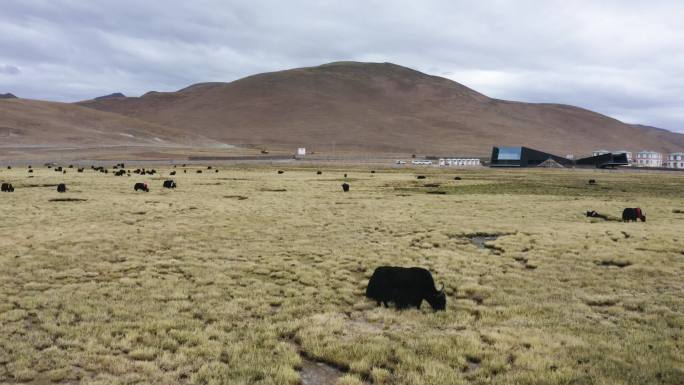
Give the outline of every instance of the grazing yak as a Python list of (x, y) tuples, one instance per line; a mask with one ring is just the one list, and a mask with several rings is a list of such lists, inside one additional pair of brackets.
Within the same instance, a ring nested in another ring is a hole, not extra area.
[(317, 175), (321, 175), (322, 173), (322, 171), (317, 171)]
[(590, 179), (588, 182), (588, 184), (592, 185), (596, 184), (596, 180), (594, 179)]
[(83, 173), (84, 172), (84, 168), (78, 168), (77, 171), (79, 173)]
[(453, 180), (458, 180), (456, 181), (461, 180), (462, 180), (462, 178), (458, 176), (457, 176), (453, 178), (455, 179)]
[(426, 179), (426, 176), (424, 175), (419, 175), (418, 174), (417, 179)]
[(126, 171), (122, 169), (119, 170), (114, 173), (115, 176), (122, 176), (126, 174)]
[(439, 290), (435, 289), (433, 278), (430, 272), (424, 268), (414, 267), (407, 268), (390, 266), (381, 266), (376, 268), (372, 276), (369, 281), (366, 291), (366, 297), (375, 300), (379, 307), (381, 303), (387, 308), (389, 302), (393, 302), (398, 309), (402, 309), (412, 307), (420, 308), (423, 300), (426, 300), (434, 310), (445, 310), (446, 304), (446, 296), (443, 289)]
[(622, 220), (626, 222), (631, 221), (637, 221), (639, 218), (642, 222), (646, 222), (646, 217), (641, 209), (642, 208), (625, 208), (623, 211), (622, 216)]
[(285, 172), (282, 170), (278, 170), (277, 172), (278, 174), (282, 174)]
[(344, 192), (348, 192), (350, 187), (351, 186), (347, 183), (343, 183), (342, 186), (342, 188)]
[(135, 183), (134, 187), (134, 191), (136, 191), (141, 190), (145, 192), (149, 192), (149, 189), (147, 184), (138, 182), (139, 183)]
[(28, 172), (29, 173), (33, 173), (33, 169), (29, 169)]
[(57, 187), (57, 192), (62, 193), (66, 192), (67, 190), (66, 185), (63, 183), (59, 183)]
[(5, 192), (14, 192), (14, 187), (9, 183), (2, 183), (2, 184), (0, 187), (0, 191)]
[(171, 170), (170, 175), (176, 175), (176, 171), (172, 171)]
[(163, 187), (172, 189), (177, 187), (175, 181), (171, 180), (165, 180), (163, 183)]

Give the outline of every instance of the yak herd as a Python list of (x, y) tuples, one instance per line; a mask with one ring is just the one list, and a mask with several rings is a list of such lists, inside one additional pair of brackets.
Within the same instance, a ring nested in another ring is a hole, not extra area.
[[(419, 267), (380, 266), (375, 269), (368, 283), (365, 294), (366, 297), (376, 302), (378, 306), (383, 305), (388, 308), (391, 302), (398, 309), (404, 309), (414, 307), (419, 309), (423, 301), (427, 302), (435, 311), (446, 310), (446, 296), (443, 285), (441, 289), (436, 289), (432, 275), (429, 270)], [(646, 217), (642, 209), (638, 208), (624, 208), (622, 215), (622, 221), (645, 221)], [(131, 176), (131, 170), (127, 170), (122, 162), (113, 167), (115, 176)], [(150, 192), (150, 188), (147, 183), (136, 182), (134, 186), (134, 191)], [(587, 217), (611, 220), (608, 216), (592, 210), (586, 213)], [(154, 175), (158, 172), (153, 169), (149, 170), (137, 168), (132, 173), (140, 175)], [(174, 189), (178, 186), (171, 178), (163, 181), (163, 188)], [(1, 192), (14, 192), (14, 186), (10, 183), (2, 183)], [(63, 193), (67, 191), (65, 183), (61, 183), (57, 185), (57, 192)], [(91, 169), (103, 173), (108, 173), (107, 168), (91, 166)], [(350, 188), (349, 183), (342, 183), (342, 191), (348, 192)], [(55, 172), (67, 173), (62, 167), (56, 167)], [(592, 178), (588, 183), (593, 185), (597, 183)], [(77, 168), (78, 173), (83, 173), (84, 168)], [(419, 175), (417, 179), (426, 179), (425, 175)], [(32, 167), (28, 165), (28, 172), (33, 173)], [(170, 171), (170, 175), (176, 175), (176, 171)], [(284, 174), (283, 170), (278, 170), (277, 174)], [(208, 166), (206, 170), (213, 170), (212, 166)], [(317, 175), (321, 175), (322, 171), (317, 171)], [(459, 176), (454, 180), (462, 180)], [(74, 168), (71, 164), (68, 168)], [(219, 173), (218, 168), (214, 172)], [(197, 170), (198, 174), (203, 170)]]

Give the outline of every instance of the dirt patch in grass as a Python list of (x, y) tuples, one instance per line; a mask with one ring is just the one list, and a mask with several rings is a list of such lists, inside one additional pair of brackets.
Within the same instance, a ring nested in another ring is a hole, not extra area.
[(621, 268), (624, 268), (628, 266), (632, 265), (632, 262), (627, 260), (609, 259), (602, 259), (604, 260), (596, 261), (595, 263), (600, 266), (606, 266), (608, 267), (613, 266)]
[(20, 187), (27, 188), (36, 188), (51, 187), (55, 187), (59, 185), (57, 184), (27, 184)]
[(503, 236), (512, 235), (511, 233), (488, 233), (479, 232), (475, 233), (465, 234), (464, 237), (468, 239), (473, 244), (479, 248), (494, 248), (486, 243), (488, 242), (495, 241), (499, 238)]
[(223, 196), (224, 198), (231, 199), (244, 200), (248, 199), (248, 197), (240, 195), (226, 195), (228, 196)]
[(302, 357), (302, 366), (300, 371), (301, 381), (301, 385), (334, 385), (346, 373), (322, 362), (316, 362)]

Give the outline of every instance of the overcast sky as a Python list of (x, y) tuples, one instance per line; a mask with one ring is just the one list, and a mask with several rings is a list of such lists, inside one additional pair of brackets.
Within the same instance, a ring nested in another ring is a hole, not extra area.
[(522, 101), (565, 103), (585, 107), (631, 123), (644, 123), (684, 133), (684, 0), (563, 0), (493, 0), (489, 1), (427, 0), (362, 1), (244, 0), (0, 0), (0, 93), (11, 92), (21, 97), (62, 101), (77, 101), (115, 92), (136, 96), (151, 90), (170, 91), (203, 81), (230, 81), (256, 73), (344, 60), (391, 62), (449, 78), (492, 97)]

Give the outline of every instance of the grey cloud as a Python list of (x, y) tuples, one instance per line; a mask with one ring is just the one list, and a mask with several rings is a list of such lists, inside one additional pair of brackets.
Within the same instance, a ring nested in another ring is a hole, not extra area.
[(684, 132), (684, 117), (679, 113), (684, 103), (684, 25), (679, 21), (684, 5), (678, 0), (658, 0), (647, 2), (635, 0), (577, 1), (493, 0), (484, 2), (436, 0), (414, 1), (340, 1), (212, 0), (148, 2), (133, 1), (4, 0), (0, 20), (0, 60), (22, 70), (12, 76), (0, 76), (0, 91), (53, 100), (74, 101), (119, 91), (134, 96), (150, 90), (175, 90), (201, 81), (229, 81), (255, 73), (318, 64), (338, 60), (389, 61), (455, 80), (492, 97), (525, 101), (573, 104), (633, 122), (654, 125)]
[(15, 66), (11, 65), (1, 65), (0, 63), (0, 74), (15, 75), (19, 74), (21, 72), (19, 68)]

